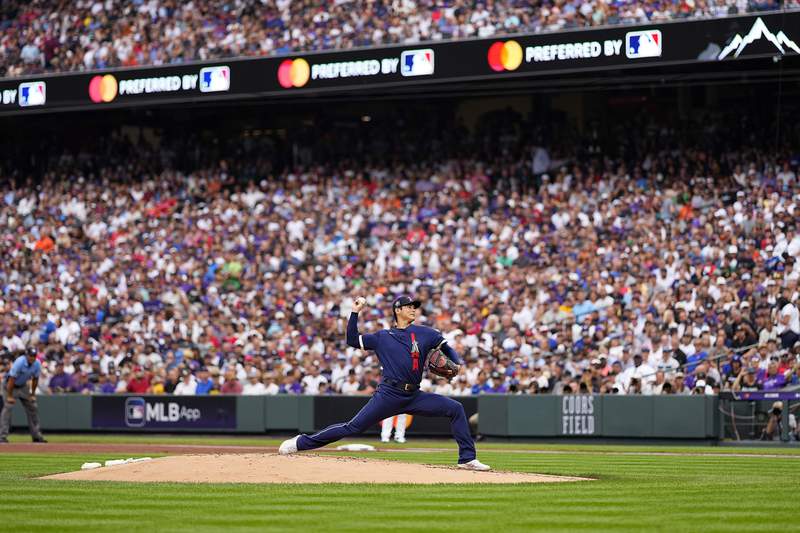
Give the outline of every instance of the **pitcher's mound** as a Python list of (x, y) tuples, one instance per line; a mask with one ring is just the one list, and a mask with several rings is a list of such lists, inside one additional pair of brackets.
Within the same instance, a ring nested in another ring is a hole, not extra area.
[(310, 455), (281, 456), (276, 454), (217, 454), (213, 455), (188, 455), (164, 457), (149, 461), (46, 476), (41, 479), (142, 482), (238, 483), (407, 483), (424, 484), (447, 483), (537, 483), (587, 480), (582, 478), (516, 473), (466, 471), (451, 467), (441, 467), (382, 460)]

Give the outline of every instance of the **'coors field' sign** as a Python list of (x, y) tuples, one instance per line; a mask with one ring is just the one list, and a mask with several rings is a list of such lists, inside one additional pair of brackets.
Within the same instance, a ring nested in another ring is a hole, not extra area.
[(562, 435), (588, 436), (595, 435), (598, 420), (597, 416), (599, 410), (594, 407), (600, 404), (595, 402), (596, 398), (591, 395), (565, 395), (561, 397), (560, 411), (561, 421), (560, 427)]

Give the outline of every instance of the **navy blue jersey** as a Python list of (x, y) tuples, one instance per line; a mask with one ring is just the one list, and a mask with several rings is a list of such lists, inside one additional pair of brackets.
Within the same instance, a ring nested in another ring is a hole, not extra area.
[(456, 353), (447, 343), (439, 331), (429, 327), (412, 324), (403, 329), (394, 327), (387, 330), (381, 330), (373, 334), (360, 334), (357, 327), (358, 314), (354, 312), (350, 316), (347, 329), (347, 344), (355, 348), (375, 351), (383, 368), (383, 377), (397, 380), (406, 383), (419, 384), (422, 378), (427, 356), (430, 351), (439, 348), (445, 355), (459, 365), (460, 359)]

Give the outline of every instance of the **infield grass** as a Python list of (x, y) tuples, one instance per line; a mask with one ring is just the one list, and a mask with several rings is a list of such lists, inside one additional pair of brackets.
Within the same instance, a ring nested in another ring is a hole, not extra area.
[[(76, 455), (0, 453), (0, 530), (49, 531), (221, 531), (236, 530), (267, 531), (479, 531), (497, 532), (529, 530), (558, 531), (777, 531), (798, 530), (797, 493), (800, 477), (800, 457), (791, 454), (784, 457), (764, 457), (778, 450), (748, 450), (749, 456), (683, 455), (631, 455), (618, 452), (625, 446), (582, 446), (571, 452), (569, 445), (558, 445), (558, 451), (543, 449), (541, 445), (510, 444), (516, 449), (539, 450), (543, 453), (516, 453), (479, 446), (481, 460), (500, 470), (592, 477), (598, 481), (554, 484), (469, 486), (355, 485), (210, 485), (45, 481), (32, 478), (50, 473), (77, 470), (83, 462), (120, 457), (106, 454)], [(434, 464), (453, 464), (454, 452), (409, 453), (389, 451), (361, 456)], [(688, 453), (719, 452), (719, 448), (682, 448)], [(663, 447), (638, 447), (634, 450), (663, 451)], [(216, 443), (218, 439), (200, 439), (192, 443)], [(438, 448), (450, 444), (432, 441)], [(125, 442), (139, 441), (127, 436)]]

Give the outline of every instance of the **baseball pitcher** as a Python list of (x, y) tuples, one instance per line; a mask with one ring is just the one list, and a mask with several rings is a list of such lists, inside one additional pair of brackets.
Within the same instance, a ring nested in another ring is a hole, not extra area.
[(468, 422), (462, 405), (453, 399), (419, 390), (426, 359), (429, 371), (451, 378), (458, 373), (459, 357), (437, 330), (414, 324), (421, 301), (402, 295), (394, 301), (392, 307), (394, 323), (392, 328), (371, 334), (361, 334), (358, 329), (358, 315), (366, 303), (365, 298), (356, 298), (347, 328), (347, 344), (352, 347), (375, 351), (380, 361), (383, 371), (382, 380), (376, 392), (365, 406), (349, 422), (332, 425), (312, 435), (299, 435), (282, 443), (278, 452), (285, 455), (301, 451), (316, 449), (346, 437), (358, 434), (382, 420), (403, 413), (426, 416), (441, 416), (450, 418), (452, 432), (459, 448), (458, 466), (465, 469), (485, 471), (491, 468), (477, 460), (474, 442), (470, 434)]

